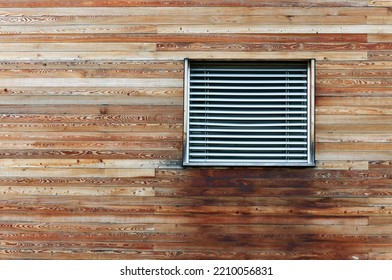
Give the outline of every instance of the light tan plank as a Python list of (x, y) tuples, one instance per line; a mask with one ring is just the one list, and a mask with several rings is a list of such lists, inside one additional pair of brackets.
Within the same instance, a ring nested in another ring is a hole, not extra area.
[(368, 152), (375, 151), (392, 151), (392, 143), (334, 143), (328, 142), (330, 143), (317, 143), (315, 148), (319, 151), (370, 151)]
[(90, 25), (78, 26), (80, 25), (73, 26), (63, 25), (65, 26), (57, 25), (43, 26), (39, 25), (37, 26), (31, 25), (33, 26), (26, 25), (21, 28), (17, 26), (2, 25), (0, 29), (0, 34), (6, 35), (9, 34), (86, 34), (84, 33), (93, 34), (111, 34), (134, 33), (153, 33), (151, 34), (157, 33), (157, 27), (154, 25), (98, 25), (88, 26)]
[[(183, 113), (183, 108), (181, 105), (177, 106), (155, 105), (117, 105), (103, 104), (101, 105), (74, 105), (70, 106), (54, 105), (37, 105), (33, 106), (19, 105), (4, 105), (0, 106), (0, 114), (10, 114), (10, 118), (15, 118), (18, 114), (21, 118), (35, 115), (38, 119), (44, 117), (43, 115), (52, 115), (55, 117), (64, 118), (65, 122), (67, 117), (73, 118), (77, 117), (87, 119), (92, 118), (97, 120), (100, 119), (106, 119), (125, 118), (133, 116), (139, 118), (134, 121), (147, 121), (146, 117), (153, 118), (150, 120), (169, 120), (178, 119)], [(2, 116), (3, 119), (8, 117)], [(51, 116), (45, 116), (50, 118)]]
[[(367, 18), (367, 24), (382, 24), (380, 25), (392, 24), (392, 20), (391, 16), (384, 16), (368, 15)], [(392, 6), (392, 1), (390, 1), (390, 6)]]
[(121, 70), (108, 69), (86, 70), (72, 70), (68, 68), (66, 69), (58, 69), (54, 70), (50, 69), (34, 69), (22, 70), (18, 69), (8, 70), (0, 70), (0, 76), (5, 79), (6, 78), (127, 78), (131, 79), (140, 78), (159, 78), (163, 77), (170, 78), (182, 78), (183, 74), (181, 70), (176, 70), (172, 71), (168, 70)]
[(162, 25), (158, 26), (158, 34), (195, 33), (270, 33), (272, 34), (277, 33), (281, 34), (290, 33), (296, 33), (325, 34), (329, 33), (344, 34), (362, 34), (360, 33), (376, 34), (380, 33), (385, 34), (392, 33), (392, 31), (389, 24), (381, 25), (315, 25), (240, 25), (228, 25)]
[[(359, 64), (355, 66), (353, 64), (349, 70), (338, 69), (338, 70), (331, 69), (325, 70), (320, 70), (320, 69), (316, 71), (317, 79), (336, 78), (341, 78), (345, 77), (350, 78), (370, 78), (377, 79), (388, 78), (392, 76), (392, 69), (377, 70), (379, 69), (374, 70), (366, 69), (369, 67)], [(390, 46), (392, 47), (392, 43)], [(384, 44), (387, 45), (389, 44)]]
[(388, 60), (392, 60), (392, 51), (369, 51), (368, 58), (371, 60), (379, 60), (383, 61)]
[(317, 86), (316, 89), (316, 99), (323, 97), (335, 97), (339, 98), (343, 97), (347, 98), (362, 97), (372, 98), (376, 97), (381, 98), (386, 98), (390, 97), (390, 89), (387, 87), (341, 87), (339, 88), (335, 87), (331, 87)]
[(374, 97), (370, 96), (364, 97), (322, 97), (316, 98), (316, 102), (317, 106), (388, 106), (392, 105), (392, 98), (391, 96), (381, 97)]
[[(36, 149), (31, 150), (0, 150), (0, 154), (2, 158), (10, 158), (14, 159), (27, 158), (33, 159), (50, 158), (79, 159), (103, 159), (101, 158), (110, 159), (136, 159), (145, 160), (156, 159), (174, 161), (178, 161), (182, 159), (181, 151), (165, 150), (102, 150), (98, 151), (94, 150), (58, 150)], [(58, 179), (52, 178), (53, 181)]]
[[(337, 71), (342, 70), (357, 71), (368, 71), (377, 70), (390, 71), (392, 66), (392, 61), (370, 61), (366, 59), (362, 61), (317, 61), (317, 71), (323, 71), (327, 72), (328, 70)], [(368, 35), (369, 40), (375, 37), (386, 38), (388, 41), (388, 43), (392, 42), (392, 37), (387, 34), (380, 35)], [(388, 39), (389, 36), (389, 41)]]
[[(118, 133), (114, 132), (108, 133), (100, 132), (81, 132), (77, 133), (69, 132), (16, 132), (0, 133), (0, 141), (155, 141), (159, 142), (166, 141), (182, 141), (182, 134), (174, 132), (146, 132), (133, 132), (125, 133), (127, 132)], [(364, 142), (370, 142), (369, 140)]]
[(87, 178), (98, 177), (96, 178), (109, 177), (121, 178), (132, 177), (155, 177), (155, 169), (121, 169), (99, 168), (87, 168), (83, 169), (77, 168), (66, 168), (68, 169), (60, 168), (0, 168), (0, 177), (21, 177), (40, 178), (63, 177), (80, 177)]
[(367, 170), (369, 169), (369, 165), (368, 161), (323, 161), (317, 160), (316, 163), (316, 169), (338, 170)]
[(155, 98), (147, 97), (123, 96), (124, 97), (100, 96), (35, 96), (23, 95), (21, 96), (0, 96), (0, 104), (31, 105), (100, 105), (104, 104), (121, 105), (171, 105), (178, 106), (183, 104), (183, 97), (171, 97), (159, 96)]
[(104, 124), (93, 124), (95, 123), (87, 124), (77, 124), (73, 123), (69, 124), (47, 124), (43, 123), (27, 124), (0, 124), (0, 130), (2, 133), (7, 132), (144, 132), (168, 132), (172, 131), (178, 132), (183, 131), (183, 124), (135, 124), (131, 123), (127, 124), (114, 124), (110, 123)]
[(93, 99), (97, 97), (102, 98), (105, 104), (112, 104), (105, 99), (106, 97), (111, 96), (113, 100), (127, 96), (131, 97), (140, 97), (142, 96), (155, 97), (151, 99), (152, 103), (154, 98), (159, 98), (165, 96), (166, 98), (177, 97), (183, 97), (183, 88), (157, 87), (158, 88), (146, 87), (139, 88), (135, 87), (129, 88), (124, 88), (118, 87), (114, 88), (80, 87), (77, 88), (73, 87), (40, 87), (22, 87), (0, 88), (0, 98), (3, 98), (9, 95), (18, 96), (31, 96), (28, 98), (33, 98), (33, 96), (46, 96), (50, 98), (50, 96), (71, 96), (78, 98), (77, 96), (89, 96)]
[(383, 42), (388, 43), (392, 42), (392, 34), (369, 34), (368, 37), (368, 42)]
[(382, 208), (379, 214), (388, 213), (388, 215), (372, 216), (369, 217), (369, 225), (390, 225), (392, 221), (392, 218), (389, 216), (392, 212), (387, 208)]
[(392, 114), (392, 106), (378, 107), (368, 107), (364, 106), (359, 107), (349, 106), (317, 106), (315, 110), (317, 114), (336, 115), (336, 114), (343, 115), (388, 115)]
[(316, 131), (316, 142), (326, 142), (345, 143), (350, 142), (357, 143), (361, 142), (376, 143), (392, 143), (392, 134), (390, 133), (383, 134), (365, 133), (365, 131), (359, 131), (356, 133), (346, 133), (331, 131), (331, 133), (327, 133), (319, 131)]
[(392, 252), (369, 252), (369, 260), (381, 260), (388, 261), (392, 259)]
[[(384, 124), (360, 124), (360, 121), (355, 123), (345, 124), (316, 124), (316, 132), (325, 134), (327, 133), (340, 135), (345, 134), (351, 137), (351, 135), (357, 135), (357, 136), (361, 135), (365, 136), (369, 135), (371, 138), (373, 134), (377, 140), (380, 135), (390, 134), (390, 127)], [(360, 139), (366, 139), (364, 138), (357, 138)], [(385, 139), (389, 139), (389, 135), (388, 137)]]
[(109, 70), (129, 70), (148, 71), (156, 71), (161, 70), (182, 71), (183, 67), (183, 61), (149, 61), (125, 60), (121, 61), (113, 60), (108, 61), (96, 60), (89, 60), (87, 61), (49, 61), (45, 62), (35, 61), (2, 61), (0, 64), (0, 69), (9, 70), (59, 70)]
[[(119, 215), (103, 213), (97, 215), (92, 212), (88, 213), (80, 213), (76, 215), (65, 213), (58, 215), (50, 215), (30, 213), (30, 215), (23, 215), (23, 213), (11, 213), (6, 215), (2, 220), (8, 222), (17, 220), (21, 222), (45, 222), (56, 223), (60, 222), (73, 223), (93, 222), (100, 223), (140, 223), (165, 224), (198, 224), (203, 223), (207, 225), (212, 224), (217, 224), (228, 225), (240, 223), (242, 218), (244, 224), (267, 224), (271, 225), (278, 224), (288, 224), (286, 225), (307, 223), (309, 225), (342, 225), (347, 224), (349, 219), (353, 225), (363, 225), (367, 224), (367, 218), (358, 217), (351, 217), (350, 219), (338, 217), (332, 218), (317, 217), (317, 218), (281, 216), (272, 217), (266, 216), (258, 216), (254, 217), (250, 216), (239, 217), (214, 215), (197, 214), (185, 215), (154, 215), (140, 211), (139, 215), (134, 213), (139, 210), (135, 209), (133, 212), (129, 211), (128, 215)], [(188, 244), (179, 245), (184, 247)], [(226, 243), (222, 246), (228, 246)], [(133, 208), (129, 206), (129, 210)]]
[(95, 87), (141, 87), (183, 87), (183, 79), (170, 79), (166, 78), (152, 79), (138, 79), (116, 78), (109, 78), (105, 79), (97, 78), (53, 78), (49, 79), (35, 78), (11, 79), (3, 78), (5, 79), (1, 79), (2, 87), (30, 87), (47, 86), (51, 87), (55, 86), (64, 87), (68, 87), (72, 84), (72, 87), (86, 87), (90, 86)]
[(391, 7), (392, 5), (392, 1), (386, 0), (368, 0), (368, 5), (370, 6), (374, 6)]
[(369, 198), (369, 204), (375, 206), (387, 206), (392, 205), (392, 198), (388, 197), (383, 197), (379, 198)]
[(143, 51), (156, 51), (156, 45), (152, 43), (25, 43), (21, 44), (15, 43), (0, 43), (0, 52), (7, 52), (11, 51), (16, 52), (34, 52), (38, 51), (43, 52), (75, 52), (76, 49), (79, 52), (95, 52), (98, 50), (101, 52), (110, 52)]
[(363, 51), (355, 51), (337, 52), (331, 51), (319, 52), (315, 51), (285, 52), (236, 52), (238, 51), (230, 52), (224, 52), (226, 51), (218, 52), (168, 52), (162, 51), (156, 53), (157, 58), (166, 59), (186, 58), (197, 59), (234, 59), (232, 58), (241, 59), (309, 59), (314, 58), (318, 60), (362, 60), (367, 59), (367, 52)]
[(352, 123), (355, 124), (359, 123), (364, 124), (384, 124), (386, 128), (386, 129), (390, 128), (392, 132), (392, 116), (388, 115), (353, 115), (355, 116), (349, 115), (318, 115), (316, 119), (316, 124), (348, 124)]
[(392, 158), (392, 151), (351, 151), (345, 152), (347, 151), (320, 151), (320, 152), (316, 150), (316, 159), (319, 160), (325, 160), (323, 161), (332, 160), (351, 160), (355, 161), (374, 160), (391, 160)]
[(372, 87), (381, 87), (383, 88), (392, 86), (392, 79), (384, 78), (350, 78), (344, 77), (346, 78), (339, 78), (323, 79), (317, 80), (317, 85), (323, 87), (335, 87), (339, 88), (341, 87), (345, 88), (345, 87), (349, 88), (356, 87), (363, 87), (367, 86)]
[[(197, 0), (177, 1), (151, 0), (133, 1), (113, 0), (109, 2), (105, 0), (98, 0), (92, 1), (86, 0), (82, 0), (78, 2), (78, 7), (137, 7), (144, 6), (148, 7), (171, 6), (177, 7), (178, 6), (182, 7), (205, 6), (209, 7), (232, 6), (236, 7), (239, 6), (237, 0), (216, 0), (212, 2), (201, 2)], [(290, 0), (283, 1), (265, 0), (249, 0), (245, 3), (241, 4), (241, 6), (250, 7), (256, 6), (257, 7), (271, 6), (273, 7), (277, 6), (292, 7), (309, 7), (307, 6), (334, 7), (347, 6), (362, 7), (368, 5), (368, 0), (346, 0), (342, 1), (332, 0), (304, 0), (300, 1)], [(37, 7), (35, 8), (44, 7), (73, 7), (77, 4), (71, 0), (53, 0), (49, 2), (46, 0), (18, 0), (17, 5), (15, 5), (15, 1), (9, 0), (3, 0), (1, 3), (1, 7), (12, 7), (16, 6), (21, 7)]]

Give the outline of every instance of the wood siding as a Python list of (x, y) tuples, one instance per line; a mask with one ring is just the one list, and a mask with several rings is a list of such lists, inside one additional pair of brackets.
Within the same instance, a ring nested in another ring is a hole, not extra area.
[[(0, 259), (392, 259), (392, 1), (355, 0), (249, 1), (220, 0), (214, 1), (104, 0), (2, 0), (0, 4)], [(184, 57), (197, 58), (287, 59), (316, 59), (316, 168), (182, 168), (183, 94), (183, 61)]]

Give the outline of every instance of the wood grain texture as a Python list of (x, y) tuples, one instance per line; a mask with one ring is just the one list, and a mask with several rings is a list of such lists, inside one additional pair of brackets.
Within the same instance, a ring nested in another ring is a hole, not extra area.
[[(371, 259), (392, 259), (392, 40), (391, 1), (363, 0), (240, 1), (154, 0), (80, 0), (3, 0), (0, 6), (0, 259)], [(315, 138), (316, 166), (312, 168), (182, 168), (183, 134), (184, 58), (264, 60), (316, 59)]]
[[(160, 5), (155, 7), (149, 6), (131, 6), (131, 2), (128, 0), (129, 6), (121, 7), (110, 7), (105, 0), (105, 7), (62, 7), (59, 5), (50, 6), (48, 1), (42, 0), (47, 2), (48, 6), (39, 8), (18, 4), (13, 1), (7, 0), (13, 3), (8, 7), (2, 7), (0, 15), (6, 17), (10, 16), (23, 17), (23, 16), (34, 17), (67, 16), (82, 16), (86, 17), (97, 16), (141, 16), (145, 15), (158, 17), (167, 15), (174, 16), (182, 15), (185, 16), (232, 16), (290, 16), (308, 15), (313, 17), (322, 16), (369, 16), (369, 10), (381, 16), (387, 16), (389, 12), (389, 8), (379, 7), (374, 7), (370, 8), (366, 7), (344, 6), (344, 5), (332, 7), (314, 6), (305, 8), (300, 6), (285, 6), (282, 2), (277, 6), (268, 5), (260, 7), (255, 6), (253, 7), (246, 6), (246, 3), (240, 3), (235, 7), (225, 6), (213, 7), (203, 2), (203, 5), (191, 7), (187, 6), (182, 7), (178, 6)], [(293, 1), (300, 5), (302, 1)], [(31, 0), (31, 2), (37, 3), (37, 1)], [(320, 1), (325, 4), (328, 1)], [(3, 6), (5, 1), (2, 1)]]
[[(110, 6), (114, 7), (141, 6), (184, 6), (188, 7), (197, 6), (239, 6), (237, 7), (246, 6), (290, 6), (288, 7), (297, 6), (329, 6), (333, 7), (346, 6), (365, 6), (368, 4), (368, 0), (347, 0), (343, 1), (331, 0), (324, 1), (316, 0), (289, 1), (285, 0), (273, 1), (252, 0), (246, 1), (246, 4), (240, 3), (234, 0), (222, 0), (216, 1), (206, 4), (205, 2), (196, 0), (181, 0), (183, 1), (175, 0), (168, 1), (156, 0), (117, 0), (108, 2), (103, 0), (85, 1), (87, 0), (80, 1), (68, 0), (64, 1), (60, 0), (53, 1), (41, 0), (36, 1), (34, 0), (19, 0), (15, 1), (7, 0), (2, 2), (1, 7), (14, 7), (16, 3), (20, 7), (101, 7), (105, 7)], [(372, 1), (376, 6), (377, 3), (383, 1)]]
[[(22, 34), (15, 35), (9, 34), (2, 35), (2, 42), (7, 43), (16, 43), (20, 42), (33, 43), (86, 43), (90, 42), (105, 43), (122, 43), (126, 42), (133, 43), (168, 43), (172, 42), (189, 43), (193, 43), (197, 42), (204, 43), (236, 43), (240, 42), (245, 43), (258, 43), (263, 42), (268, 43), (317, 42), (334, 43), (332, 42), (348, 43), (352, 42), (367, 43), (367, 34), (362, 34), (287, 34), (242, 34), (244, 33), (228, 34), (221, 33), (217, 34), (183, 34), (155, 34), (74, 34), (70, 35), (60, 34), (53, 34), (49, 37), (45, 35), (35, 34), (24, 35)], [(70, 64), (77, 63), (91, 63), (84, 61), (65, 61)], [(114, 63), (126, 63), (126, 61), (115, 61)], [(101, 64), (103, 60), (99, 60), (97, 63)], [(382, 39), (377, 39), (377, 41)]]

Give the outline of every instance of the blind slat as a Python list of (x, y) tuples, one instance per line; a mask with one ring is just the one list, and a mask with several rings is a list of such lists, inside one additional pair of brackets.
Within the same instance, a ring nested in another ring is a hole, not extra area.
[[(301, 108), (306, 108), (306, 105), (302, 105), (282, 104), (191, 104), (190, 107), (193, 108), (198, 107), (198, 109), (203, 107), (208, 108), (246, 108), (250, 109), (255, 108)], [(193, 113), (192, 109), (189, 113)], [(304, 112), (306, 112), (305, 109)]]
[[(291, 145), (305, 145), (308, 143), (305, 141), (289, 141), (291, 142), (285, 141), (229, 141), (225, 140), (219, 141), (210, 140), (209, 139), (208, 144), (225, 144), (254, 145), (284, 145), (289, 143)], [(188, 141), (193, 144), (203, 144), (207, 143), (204, 141), (192, 140)]]
[(214, 86), (210, 85), (208, 86), (204, 85), (194, 86), (190, 86), (191, 90), (196, 89), (201, 89), (206, 91), (209, 90), (260, 90), (285, 90), (289, 91), (296, 90), (305, 90), (308, 88), (305, 86), (290, 86), (292, 87), (286, 86), (242, 86), (242, 84), (235, 87), (232, 86), (234, 85), (226, 86)]
[[(217, 77), (218, 78), (233, 78), (250, 79), (254, 80), (254, 78), (260, 78), (258, 79), (269, 80), (266, 78), (272, 78), (278, 81), (280, 77), (281, 79), (279, 80), (290, 79), (290, 81), (295, 80), (299, 80), (303, 82), (306, 81), (303, 79), (307, 77), (306, 74), (298, 74), (286, 73), (264, 74), (240, 73), (231, 74), (221, 73), (213, 73), (209, 72), (207, 73), (200, 73), (196, 74), (196, 73), (192, 74), (192, 78), (204, 78), (208, 78), (208, 81), (215, 81)], [(196, 80), (192, 79), (191, 82), (196, 82), (194, 81)], [(200, 81), (204, 81), (206, 80), (202, 80)]]
[[(215, 134), (217, 135), (211, 134), (190, 134), (190, 138), (194, 138), (215, 139), (307, 139), (306, 135), (285, 135), (287, 134), (281, 135), (227, 135)], [(289, 143), (291, 142), (287, 141), (285, 142)]]
[(288, 98), (284, 99), (280, 98), (271, 98), (267, 99), (265, 98), (261, 99), (257, 98), (243, 98), (245, 97), (239, 98), (230, 98), (224, 97), (216, 98), (218, 97), (210, 98), (196, 98), (192, 97), (191, 96), (190, 101), (197, 102), (269, 102), (302, 102), (307, 100), (304, 98)]
[[(196, 156), (200, 157), (201, 156), (206, 157), (204, 156), (209, 156), (234, 157), (281, 157), (283, 153), (227, 153), (221, 152), (223, 153), (212, 152), (214, 153), (190, 153), (191, 156)], [(303, 156), (307, 154), (305, 153), (292, 153), (291, 152), (290, 157), (305, 157)]]
[[(297, 117), (299, 116), (291, 117), (282, 117), (278, 116), (274, 117), (251, 117), (241, 116), (237, 116), (234, 118), (230, 116), (207, 116), (204, 118), (207, 124), (208, 122), (206, 121), (211, 120), (240, 120), (259, 121), (271, 121), (269, 120), (276, 121), (289, 121), (296, 120), (294, 121), (301, 120), (305, 121), (308, 119), (305, 117)], [(200, 117), (190, 117), (193, 118), (200, 119)]]
[[(256, 96), (260, 97), (265, 96), (271, 96), (269, 97), (276, 96), (288, 96), (286, 97), (295, 96), (304, 96), (308, 95), (304, 92), (284, 92), (286, 91), (280, 92), (249, 92), (243, 91), (242, 93), (241, 91), (241, 96), (245, 97), (248, 96)], [(238, 96), (238, 92), (214, 92), (210, 91), (206, 94), (209, 96), (233, 96), (237, 97)], [(192, 92), (189, 97), (196, 96), (205, 96), (206, 92), (200, 91), (202, 92), (192, 91)]]
[[(262, 151), (307, 151), (307, 148), (299, 147), (253, 147), (250, 146), (246, 147), (235, 147), (236, 151), (255, 151), (253, 152)], [(226, 146), (210, 146), (204, 147), (200, 146), (194, 146), (196, 147), (192, 147), (191, 151), (196, 150), (207, 150), (205, 151), (212, 150), (216, 151), (220, 150), (224, 150), (223, 151), (232, 149), (234, 147)]]

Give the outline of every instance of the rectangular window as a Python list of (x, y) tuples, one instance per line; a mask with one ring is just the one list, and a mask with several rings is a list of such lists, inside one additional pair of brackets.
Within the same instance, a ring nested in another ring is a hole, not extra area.
[(184, 150), (183, 165), (188, 166), (314, 166), (314, 60), (304, 61), (219, 61), (191, 60), (185, 59), (185, 83), (184, 102), (185, 110), (184, 133)]

